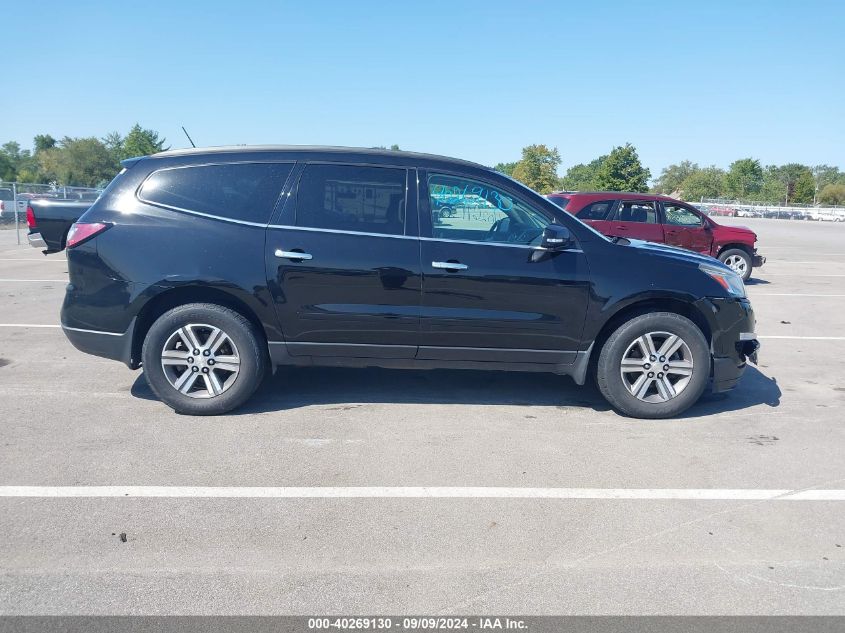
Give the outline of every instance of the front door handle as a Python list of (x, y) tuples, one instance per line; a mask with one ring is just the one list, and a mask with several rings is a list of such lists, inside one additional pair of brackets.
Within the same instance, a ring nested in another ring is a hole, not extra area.
[(445, 262), (433, 261), (432, 263), (432, 267), (438, 269), (442, 269), (452, 271), (458, 271), (467, 270), (468, 266), (464, 264), (449, 261)]
[(314, 257), (310, 254), (299, 251), (285, 251), (281, 249), (276, 249), (274, 254), (278, 258), (285, 258), (293, 260), (310, 260)]

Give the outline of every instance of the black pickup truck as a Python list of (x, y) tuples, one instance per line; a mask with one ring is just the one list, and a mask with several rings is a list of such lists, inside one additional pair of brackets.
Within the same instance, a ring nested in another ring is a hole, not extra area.
[(35, 199), (28, 202), (27, 209), (28, 241), (31, 246), (44, 249), (45, 255), (61, 251), (65, 248), (67, 235), (70, 228), (94, 202), (89, 200), (82, 201), (43, 199)]

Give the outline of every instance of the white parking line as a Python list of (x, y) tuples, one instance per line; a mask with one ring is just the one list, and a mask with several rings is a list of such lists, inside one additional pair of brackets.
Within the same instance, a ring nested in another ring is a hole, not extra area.
[[(759, 278), (764, 280), (771, 276), (778, 276), (799, 277), (806, 278), (806, 273), (770, 273), (767, 271), (764, 277)], [(839, 277), (845, 277), (845, 274), (822, 274), (812, 273), (813, 278), (824, 277), (834, 278)]]
[(753, 298), (764, 297), (827, 297), (838, 298), (845, 297), (845, 294), (817, 294), (795, 293), (753, 293)]
[(0, 262), (5, 261), (20, 261), (48, 263), (59, 263), (68, 264), (67, 259), (37, 259), (39, 258), (0, 258)]
[(60, 280), (56, 279), (13, 279), (8, 278), (4, 279), (0, 279), (0, 282), (31, 282), (42, 283), (46, 282), (55, 283), (67, 283), (67, 279)]
[(833, 337), (823, 336), (798, 336), (776, 335), (762, 335), (757, 337), (759, 339), (775, 339), (798, 340), (813, 340), (836, 341), (845, 341), (845, 337), (831, 336)]
[(821, 501), (845, 501), (845, 490), (791, 489), (625, 489), (583, 488), (464, 487), (217, 487), (195, 486), (0, 486), (0, 497), (73, 498), (123, 498), (127, 497), (158, 498), (271, 498), (275, 499), (358, 498), (465, 498), (492, 499), (589, 499), (612, 500), (696, 500), (753, 501), (760, 500)]
[(0, 324), (0, 327), (17, 328), (60, 328), (61, 326), (57, 324), (18, 324), (13, 323), (9, 324)]

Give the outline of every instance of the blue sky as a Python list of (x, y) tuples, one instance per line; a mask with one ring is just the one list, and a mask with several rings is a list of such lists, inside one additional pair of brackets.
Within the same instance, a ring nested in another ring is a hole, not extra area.
[(15, 140), (30, 148), (33, 135), (102, 136), (113, 129), (125, 133), (136, 121), (163, 134), (175, 148), (188, 144), (179, 127), (184, 124), (198, 145), (280, 143), (366, 146), (399, 144), (402, 148), (461, 157), (487, 164), (518, 159), (522, 146), (536, 142), (558, 147), (565, 167), (590, 160), (620, 144), (632, 142), (655, 177), (662, 166), (685, 159), (725, 167), (734, 159), (750, 155), (765, 163), (845, 164), (845, 3), (813, 1), (582, 2), (480, 1), (397, 1), (161, 2), (142, 3), (8, 2), (3, 12), (5, 89), (0, 110), (0, 142)]

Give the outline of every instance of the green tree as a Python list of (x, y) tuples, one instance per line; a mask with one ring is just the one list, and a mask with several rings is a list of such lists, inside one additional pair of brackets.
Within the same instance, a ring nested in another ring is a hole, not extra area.
[(35, 136), (33, 140), (34, 150), (36, 154), (41, 151), (55, 147), (57, 142), (55, 138), (48, 134), (41, 134)]
[(598, 173), (608, 156), (603, 155), (586, 164), (576, 164), (569, 168), (561, 181), (562, 188), (568, 191), (588, 191), (598, 189)]
[(821, 204), (836, 205), (841, 205), (845, 204), (845, 184), (836, 183), (826, 184), (818, 196), (818, 200)]
[(610, 191), (621, 191), (644, 192), (648, 190), (648, 182), (651, 177), (650, 171), (641, 164), (635, 147), (628, 142), (623, 146), (615, 147), (601, 165), (598, 171), (596, 180), (597, 188)]
[(812, 203), (815, 192), (815, 180), (809, 167), (795, 163), (791, 163), (780, 166), (771, 165), (766, 167), (761, 194), (764, 201), (768, 202), (788, 204), (793, 203)]
[(560, 155), (557, 148), (549, 149), (546, 145), (536, 144), (522, 148), (522, 158), (514, 168), (512, 175), (513, 178), (522, 182), (539, 193), (548, 193), (553, 191), (557, 188), (558, 182), (557, 169), (561, 161)]
[(499, 163), (494, 166), (493, 169), (508, 176), (512, 176), (515, 168), (518, 162), (508, 162), (506, 163)]
[(688, 201), (698, 201), (704, 198), (716, 198), (721, 196), (722, 192), (723, 183), (725, 176), (725, 171), (714, 166), (710, 166), (696, 171), (686, 178), (682, 185), (681, 199)]
[(64, 137), (55, 147), (39, 152), (38, 159), (42, 172), (49, 180), (53, 180), (63, 185), (86, 186), (95, 186), (104, 181), (112, 180), (118, 170), (113, 161), (113, 157), (103, 142), (94, 137), (80, 138)]
[(12, 181), (16, 179), (16, 174), (15, 167), (10, 157), (3, 152), (0, 152), (0, 181)]
[(681, 190), (683, 182), (694, 173), (700, 169), (697, 163), (686, 160), (676, 164), (670, 165), (662, 170), (652, 189), (655, 193), (670, 194)]
[(735, 161), (731, 164), (724, 180), (724, 194), (728, 197), (744, 200), (752, 198), (761, 191), (763, 183), (763, 170), (758, 159), (746, 158)]
[(145, 129), (136, 123), (131, 129), (123, 141), (121, 155), (121, 159), (150, 155), (170, 148), (164, 146), (166, 139), (160, 138), (156, 131), (149, 129)]
[(845, 173), (841, 172), (839, 168), (835, 166), (823, 165), (816, 165), (811, 170), (815, 180), (816, 185), (819, 191), (823, 190), (828, 184), (845, 184)]
[(21, 172), (31, 169), (33, 165), (33, 157), (29, 150), (22, 149), (19, 143), (15, 141), (10, 141), (0, 146), (0, 172), (3, 180), (13, 180), (22, 181)]

